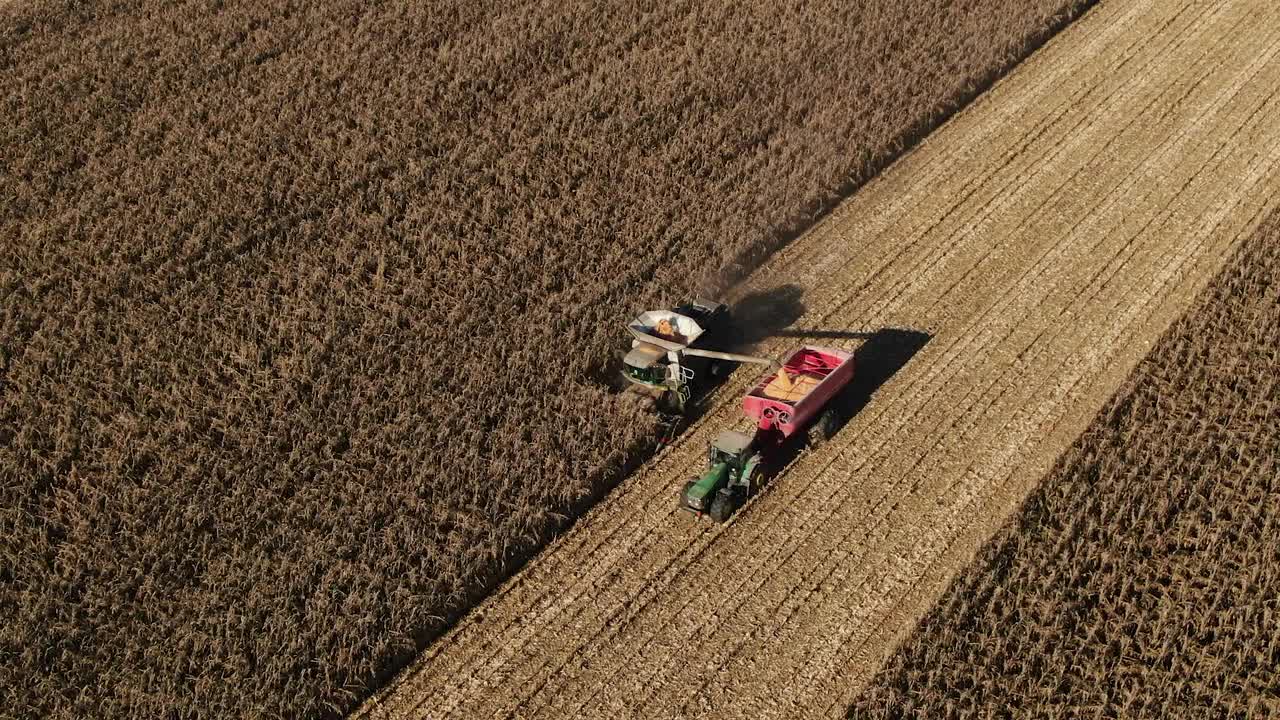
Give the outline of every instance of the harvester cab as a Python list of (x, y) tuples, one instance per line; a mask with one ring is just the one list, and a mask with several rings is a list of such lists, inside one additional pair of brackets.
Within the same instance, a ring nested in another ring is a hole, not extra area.
[(724, 431), (713, 441), (708, 454), (708, 469), (701, 475), (688, 481), (679, 497), (679, 508), (698, 514), (706, 513), (718, 522), (724, 522), (758, 488), (764, 473), (761, 454), (752, 436), (736, 431)]
[(660, 347), (642, 342), (636, 342), (624, 358), (624, 375), (631, 382), (653, 387), (664, 387), (669, 379), (667, 352)]
[(681, 416), (688, 410), (691, 400), (709, 386), (710, 381), (727, 374), (728, 364), (735, 362), (771, 364), (769, 359), (728, 353), (707, 349), (718, 344), (726, 344), (730, 321), (727, 305), (714, 301), (698, 299), (669, 310), (653, 310), (644, 312), (628, 323), (627, 328), (633, 338), (630, 349), (623, 358), (622, 375), (633, 390), (653, 398), (661, 411)]
[(716, 335), (727, 322), (727, 309), (723, 304), (706, 301), (697, 301), (669, 310), (653, 310), (644, 312), (628, 323), (627, 329), (633, 337), (630, 350), (623, 358), (623, 376), (637, 392), (654, 398), (660, 410), (682, 415), (702, 379), (700, 375), (708, 369), (700, 363), (686, 360), (686, 353), (705, 337)]

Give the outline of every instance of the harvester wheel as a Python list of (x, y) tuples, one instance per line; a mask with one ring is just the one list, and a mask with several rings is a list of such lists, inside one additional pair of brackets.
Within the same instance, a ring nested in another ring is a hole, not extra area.
[(719, 523), (727, 521), (737, 508), (738, 505), (736, 495), (727, 489), (723, 489), (717, 493), (712, 503), (710, 510), (710, 515), (713, 520)]
[(658, 441), (660, 445), (667, 445), (674, 441), (681, 431), (683, 427), (684, 417), (677, 414), (670, 414), (659, 410), (658, 431)]
[(676, 415), (681, 414), (682, 410), (679, 405), (678, 398), (674, 392), (669, 390), (663, 392), (658, 399), (657, 406), (661, 412)]
[(684, 415), (688, 402), (691, 396), (691, 391), (687, 386), (683, 386), (677, 390), (668, 390), (663, 392), (659, 400), (659, 407), (662, 411), (677, 415)]

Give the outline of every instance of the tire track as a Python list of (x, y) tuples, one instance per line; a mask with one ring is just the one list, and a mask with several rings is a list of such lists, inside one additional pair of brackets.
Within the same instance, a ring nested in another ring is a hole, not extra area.
[[(1068, 386), (1051, 382), (1024, 396), (1006, 395), (999, 398), (1001, 404), (1007, 406), (1012, 418), (1001, 430), (1005, 433), (1015, 432), (1017, 425), (1039, 427), (1045, 423), (1052, 405), (1027, 402), (1028, 397), (1045, 397), (1055, 393), (1064, 398), (1082, 385), (1087, 378), (1081, 368)], [(972, 462), (958, 482), (945, 489), (944, 495), (969, 498), (967, 505), (979, 504), (980, 497), (975, 491), (994, 485), (990, 480), (978, 477), (982, 466)], [(1114, 317), (1124, 318), (1125, 322), (1114, 322), (1108, 339), (1113, 344), (1121, 333), (1133, 327), (1135, 319), (1150, 313), (1150, 301), (1136, 307), (1125, 301), (1129, 298), (1119, 297), (1108, 309)], [(814, 658), (819, 647), (834, 656), (839, 648), (847, 645), (854, 625), (832, 634), (842, 640), (837, 644), (813, 645), (789, 644), (784, 637), (775, 637), (784, 651), (800, 650), (806, 659), (797, 665), (804, 667), (825, 663)], [(1163, 289), (1176, 281), (1183, 266), (1202, 249), (1199, 245), (1183, 253), (1165, 252), (1158, 255), (1165, 261), (1159, 272), (1154, 274)], [(997, 467), (1003, 468), (995, 486), (1013, 481), (1013, 446), (1006, 446), (1004, 453), (998, 457)], [(1125, 281), (1122, 271), (1137, 259), (1134, 253), (1126, 252), (1125, 257), (1112, 265), (1116, 272), (1106, 283), (1115, 286)], [(839, 602), (846, 618), (854, 609), (847, 607), (838, 587), (818, 601), (824, 603)], [(937, 518), (938, 522), (952, 521), (965, 515), (961, 512)], [(827, 574), (824, 584), (841, 568), (833, 567), (824, 568)], [(1029, 409), (1034, 409), (1039, 416), (1023, 417)], [(1099, 357), (1090, 365), (1094, 367), (1107, 358)], [(866, 583), (862, 587), (842, 589), (865, 591)], [(1150, 295), (1151, 302), (1160, 297), (1159, 293)], [(1079, 345), (1083, 338), (1073, 337), (1075, 344)], [(827, 612), (827, 618), (834, 617), (840, 613)], [(919, 578), (926, 573), (920, 572), (911, 576)], [(1133, 246), (1126, 246), (1125, 251), (1136, 250)], [(1075, 346), (1057, 343), (1067, 349)], [(936, 553), (929, 553), (928, 558), (937, 557)], [(791, 629), (784, 623), (784, 629)]]
[[(740, 587), (729, 588), (726, 594), (732, 597), (753, 597), (758, 587), (753, 587), (750, 592), (743, 592)], [(702, 638), (704, 646), (714, 648), (722, 644), (709, 637)], [(786, 562), (775, 562), (767, 561), (761, 564), (766, 568), (784, 567)], [(655, 624), (659, 627), (664, 628), (669, 626), (670, 618), (663, 618)], [(749, 539), (739, 538), (739, 544), (749, 547), (753, 541)], [(641, 647), (652, 647), (646, 640), (636, 643)], [(729, 627), (738, 626), (740, 623), (730, 623)], [(783, 546), (789, 546), (793, 543), (788, 541)], [(681, 613), (688, 603), (680, 607)], [(770, 611), (763, 611), (767, 616)], [(607, 669), (599, 672), (608, 672)], [(810, 532), (806, 528), (805, 533)], [(686, 661), (689, 658), (681, 658)], [(751, 623), (746, 623), (749, 627)], [(765, 533), (768, 534), (768, 528)]]
[[(1125, 240), (1116, 256), (1109, 266), (1117, 269), (1122, 268), (1131, 261), (1132, 252), (1136, 249), (1131, 237)], [(1029, 395), (1025, 393), (1006, 393), (1002, 395), (995, 395), (990, 398), (991, 402), (999, 401), (1014, 408), (1022, 407), (1024, 403), (1023, 395)], [(788, 644), (784, 642), (780, 644), (783, 652), (794, 650), (799, 652), (804, 650), (809, 646), (805, 643)], [(762, 611), (766, 616), (775, 618), (788, 617), (788, 613), (781, 613), (782, 608), (776, 607)], [(704, 638), (705, 646), (715, 648), (722, 644), (712, 637)], [(787, 567), (791, 565), (791, 557), (784, 560), (785, 561), (768, 564), (767, 567)], [(795, 599), (798, 595), (790, 594), (785, 596), (785, 602), (790, 605), (798, 605), (801, 603)], [(740, 623), (732, 622), (725, 624), (730, 627), (752, 626), (751, 622)], [(1092, 287), (1097, 283), (1088, 283), (1086, 289), (1093, 291), (1093, 295), (1097, 295), (1097, 291)], [(937, 448), (936, 443), (933, 448), (920, 454), (921, 459)], [(999, 385), (1002, 380), (998, 379), (989, 386), (988, 390)], [(973, 413), (974, 408), (969, 407), (964, 414), (969, 415)], [(753, 597), (758, 588), (754, 588), (747, 596)], [(828, 497), (822, 504), (829, 504), (834, 500)], [(835, 522), (834, 524), (842, 526), (847, 525), (847, 522)], [(1026, 404), (1034, 408), (1035, 404), (1030, 402), (1028, 398)], [(1035, 397), (1038, 393), (1030, 392), (1029, 397)], [(806, 469), (802, 474), (807, 475), (812, 474)], [(775, 621), (774, 626), (786, 624)], [(1014, 295), (1023, 295), (1026, 293), (1014, 293)], [(988, 400), (985, 395), (982, 400)], [(1008, 429), (1002, 427), (1002, 432)], [(907, 493), (914, 492), (913, 488)], [(899, 488), (896, 492), (903, 492)], [(999, 316), (1005, 316), (1001, 312)], [(838, 518), (842, 521), (846, 518)], [(1269, 56), (1263, 54), (1264, 58)], [(1073, 283), (1068, 283), (1069, 287)]]

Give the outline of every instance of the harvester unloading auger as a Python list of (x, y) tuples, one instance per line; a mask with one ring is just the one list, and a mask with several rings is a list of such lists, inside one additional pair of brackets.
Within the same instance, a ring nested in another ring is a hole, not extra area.
[(670, 311), (646, 311), (627, 325), (634, 338), (625, 359), (623, 373), (633, 389), (657, 399), (659, 410), (671, 419), (664, 428), (664, 441), (670, 440), (679, 418), (688, 410), (692, 399), (706, 389), (710, 381), (726, 374), (729, 362), (766, 365), (769, 369), (743, 398), (743, 413), (757, 425), (753, 434), (729, 430), (720, 433), (708, 452), (708, 470), (685, 483), (679, 494), (679, 508), (723, 522), (760, 487), (771, 463), (797, 437), (816, 443), (832, 437), (843, 422), (836, 398), (844, 392), (854, 373), (853, 352), (807, 345), (790, 352), (782, 363), (766, 358), (709, 350), (708, 346), (725, 340), (729, 319), (727, 307), (721, 303), (697, 300)]

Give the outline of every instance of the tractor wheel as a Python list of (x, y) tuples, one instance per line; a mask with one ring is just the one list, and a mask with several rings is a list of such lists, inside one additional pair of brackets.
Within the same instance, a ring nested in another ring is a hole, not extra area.
[(678, 497), (678, 509), (687, 509), (688, 507), (687, 497), (689, 489), (695, 484), (695, 480), (689, 480), (684, 485)]
[(753, 496), (759, 492), (763, 487), (767, 471), (763, 463), (757, 463), (750, 471), (743, 480), (742, 487), (744, 493), (749, 497)]
[(734, 494), (726, 489), (718, 492), (712, 503), (710, 510), (710, 515), (713, 520), (719, 523), (727, 521), (737, 508), (738, 503)]

